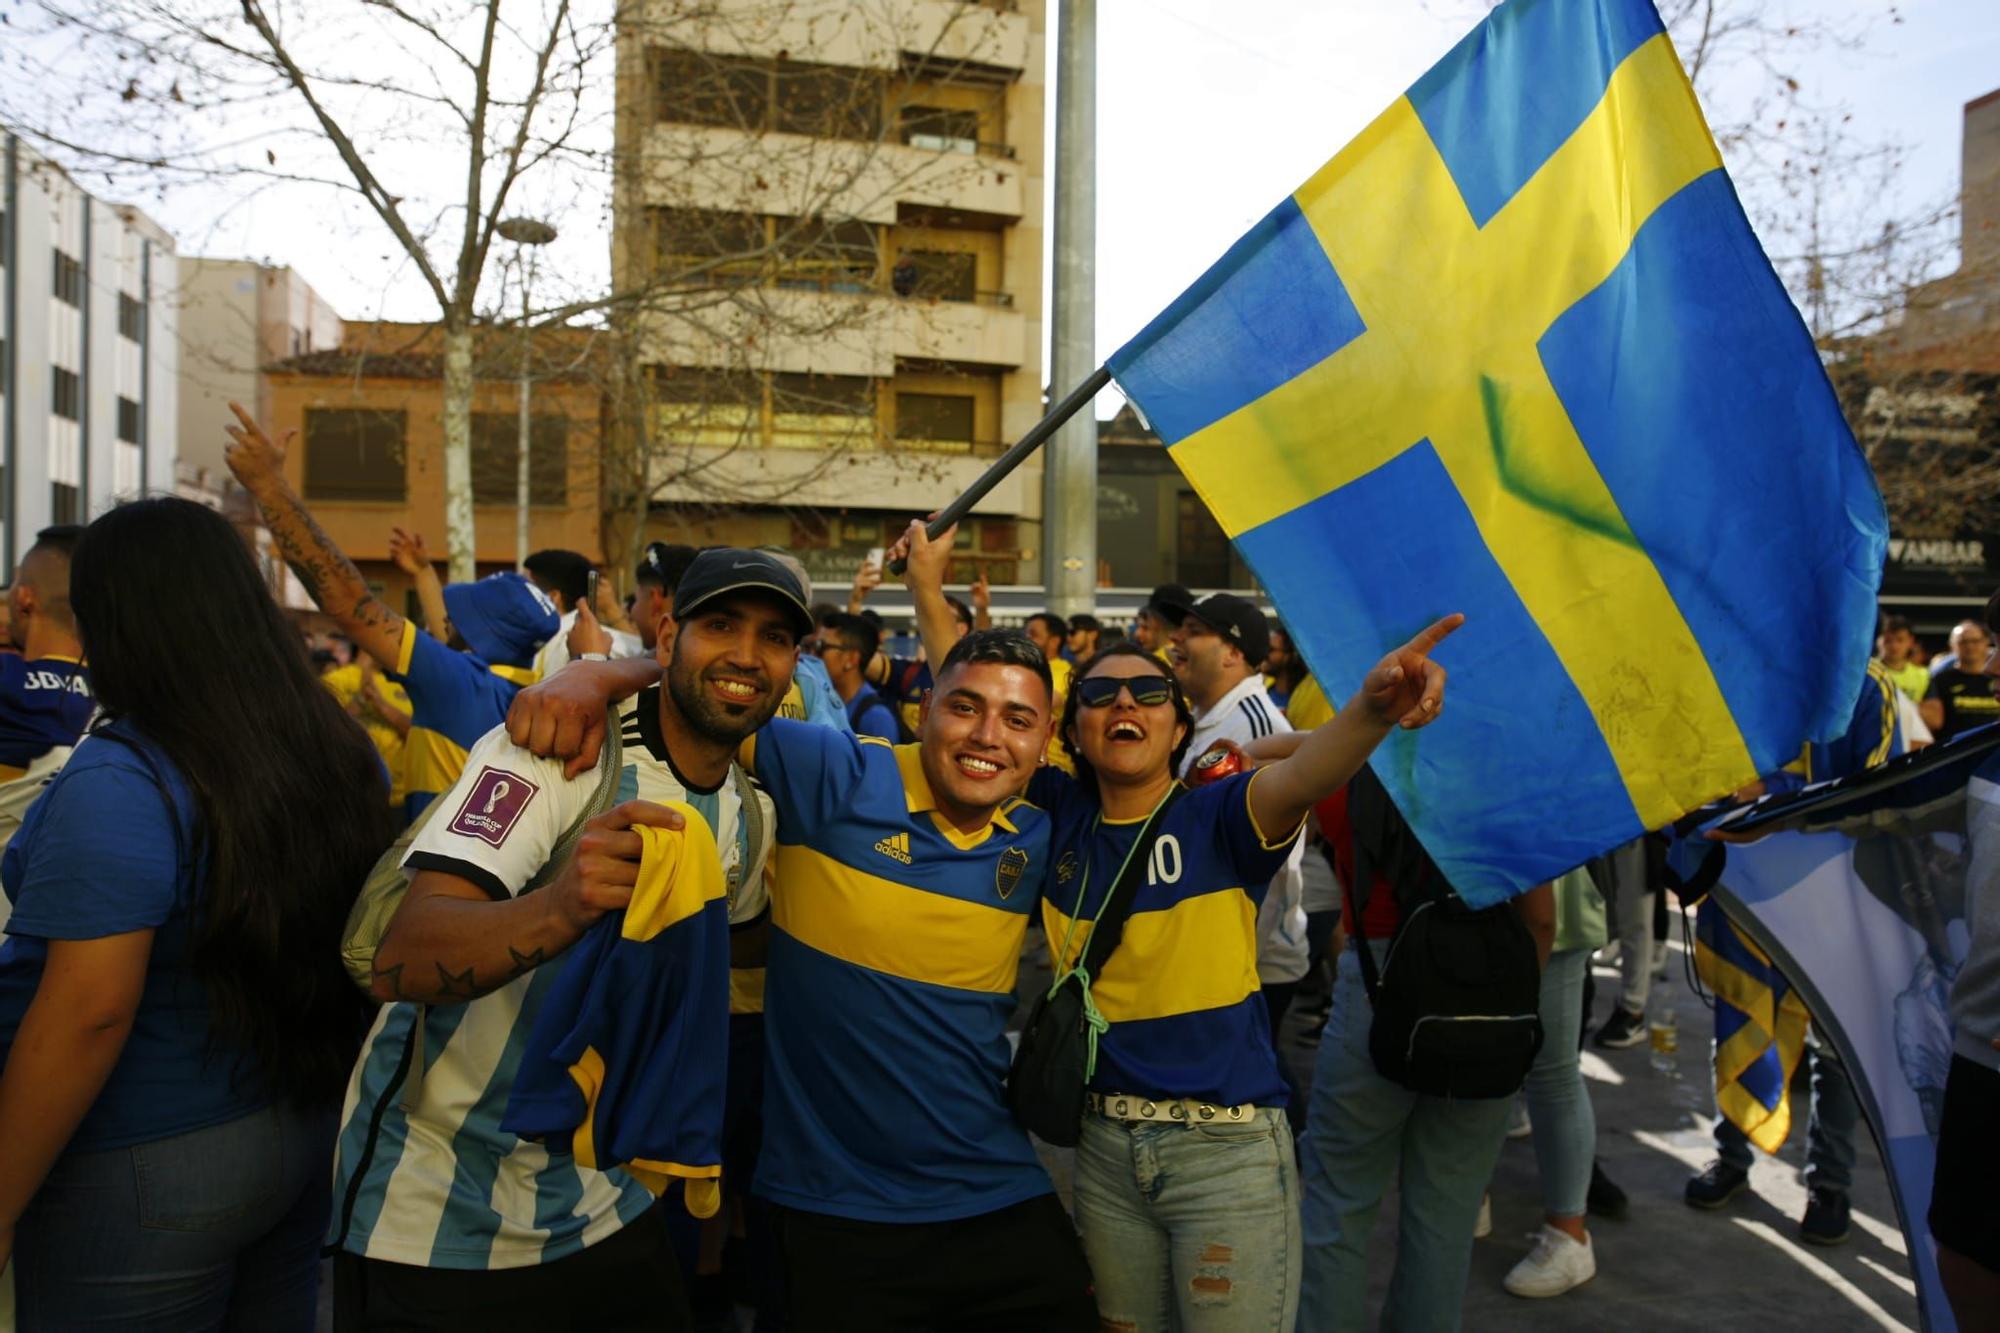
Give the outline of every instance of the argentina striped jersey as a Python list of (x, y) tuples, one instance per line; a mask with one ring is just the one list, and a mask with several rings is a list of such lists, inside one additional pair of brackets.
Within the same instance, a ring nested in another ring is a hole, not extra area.
[[(545, 965), (478, 999), (459, 1005), (390, 1004), (381, 1009), (350, 1081), (336, 1151), (334, 1240), (349, 1253), (399, 1263), (449, 1269), (502, 1269), (548, 1263), (602, 1240), (643, 1214), (653, 1197), (621, 1171), (595, 1172), (500, 1129), (528, 1033), (561, 968)], [(498, 899), (514, 895), (535, 876), (563, 834), (588, 807), (597, 774), (564, 781), (561, 764), (517, 749), (499, 728), (478, 741), (443, 807), (415, 840), (404, 865), (459, 875)], [(715, 833), (735, 923), (765, 912), (764, 863), (769, 845), (750, 846), (749, 827), (773, 828), (774, 818), (761, 794), (764, 818), (746, 822), (735, 776), (714, 790), (693, 789), (673, 771), (659, 727), (659, 690), (655, 686), (622, 707), (623, 768), (617, 800), (685, 801)], [(397, 1073), (407, 1052), (423, 1062), (413, 1111)], [(410, 1035), (420, 1020), (423, 1032), (413, 1048)]]

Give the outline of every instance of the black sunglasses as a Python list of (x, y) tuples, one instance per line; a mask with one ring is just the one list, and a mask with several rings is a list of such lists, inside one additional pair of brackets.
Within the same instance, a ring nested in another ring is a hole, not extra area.
[(1173, 685), (1169, 678), (1155, 674), (1128, 677), (1108, 676), (1092, 676), (1075, 683), (1072, 688), (1081, 706), (1095, 708), (1110, 706), (1122, 690), (1128, 688), (1136, 705), (1149, 707), (1169, 703), (1173, 697)]

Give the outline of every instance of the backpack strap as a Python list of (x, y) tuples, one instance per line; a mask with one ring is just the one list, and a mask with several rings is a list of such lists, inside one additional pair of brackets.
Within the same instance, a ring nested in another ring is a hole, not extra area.
[(1348, 813), (1356, 885), (1355, 924), (1363, 981), (1372, 1005), (1380, 990), (1380, 970), (1367, 943), (1364, 914), (1378, 873), (1390, 881), (1399, 911), (1398, 933), (1418, 904), (1449, 894), (1431, 860), (1416, 841), (1390, 795), (1370, 766), (1363, 764), (1348, 785)]
[[(752, 873), (763, 873), (765, 863), (772, 849), (773, 836), (759, 787), (754, 778), (738, 763), (731, 763), (731, 775), (739, 801), (738, 834), (741, 857), (741, 879), (738, 885), (747, 884)], [(733, 894), (730, 905), (733, 912), (735, 902)]]
[(572, 858), (589, 820), (603, 814), (615, 805), (623, 770), (622, 720), (615, 707), (608, 711), (605, 737), (599, 759), (596, 782), (590, 799), (554, 845), (547, 860), (520, 892), (525, 893), (544, 887), (555, 879)]

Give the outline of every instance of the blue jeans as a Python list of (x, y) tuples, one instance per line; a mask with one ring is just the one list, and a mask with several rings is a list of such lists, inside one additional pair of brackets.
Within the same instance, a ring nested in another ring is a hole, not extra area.
[(1542, 973), (1539, 1010), (1545, 1038), (1523, 1088), (1530, 1115), (1544, 1210), (1550, 1216), (1572, 1217), (1584, 1215), (1592, 1169), (1596, 1126), (1593, 1107), (1581, 1073), (1578, 1047), (1571, 1037), (1580, 1028), (1583, 990), (1592, 950), (1587, 948), (1554, 952)]
[[(1844, 1195), (1850, 1191), (1857, 1154), (1854, 1136), (1862, 1114), (1844, 1067), (1831, 1046), (1808, 1033), (1811, 1093), (1808, 1127), (1808, 1162), (1804, 1174), (1808, 1188), (1827, 1189)], [(1727, 1117), (1718, 1116), (1714, 1132), (1719, 1159), (1748, 1172), (1754, 1160), (1753, 1144)]]
[(311, 1330), (314, 1322), (321, 1245), (330, 1215), (332, 1154), (337, 1125), (335, 1109), (306, 1114), (274, 1105), (230, 1122), (122, 1149), (68, 1154), (60, 1158), (18, 1224), (14, 1261), (18, 1326), (22, 1333), (83, 1327), (159, 1330)]
[(1253, 1124), (1122, 1123), (1087, 1113), (1075, 1163), (1075, 1214), (1083, 1245), (1094, 1276), (1098, 1309), (1105, 1325), (1140, 1333), (1290, 1333), (1297, 1311), (1300, 1253), (1298, 1176), (1290, 1127), (1282, 1109), (1265, 1108)]
[(1303, 1210), (1303, 1268), (1298, 1333), (1358, 1330), (1366, 1327), (1367, 1247), (1381, 1201), (1393, 1177), (1400, 1175), (1401, 1200), (1395, 1264), (1382, 1319), (1384, 1327), (1400, 1330), (1452, 1330), (1459, 1322), (1477, 1213), (1503, 1141), (1512, 1098), (1453, 1100), (1414, 1093), (1378, 1074), (1368, 1051), (1368, 1036), (1372, 1013), (1352, 943), (1339, 959), (1332, 1010), (1317, 1056), (1302, 1152)]

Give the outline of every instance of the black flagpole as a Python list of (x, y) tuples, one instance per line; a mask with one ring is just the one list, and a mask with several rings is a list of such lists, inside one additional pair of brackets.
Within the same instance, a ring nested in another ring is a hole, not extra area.
[[(935, 541), (945, 530), (958, 522), (1002, 480), (1014, 470), (1061, 426), (1086, 405), (1112, 380), (1109, 368), (1100, 366), (1086, 380), (1052, 408), (1050, 412), (999, 458), (961, 495), (944, 508), (928, 525), (927, 534)], [(902, 574), (905, 561), (890, 562), (889, 573)]]

